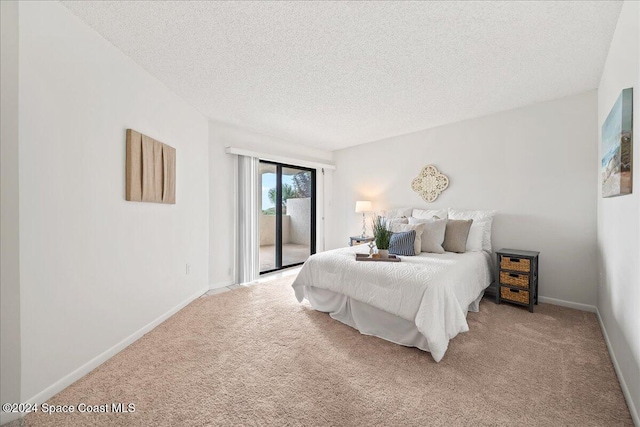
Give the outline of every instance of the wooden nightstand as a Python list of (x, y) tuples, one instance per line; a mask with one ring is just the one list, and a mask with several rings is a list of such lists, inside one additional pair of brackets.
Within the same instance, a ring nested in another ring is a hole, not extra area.
[(360, 236), (352, 236), (354, 237), (350, 237), (350, 246), (354, 246), (363, 244), (368, 243), (374, 240), (374, 238), (369, 236), (362, 237)]
[(507, 249), (502, 249), (496, 252), (497, 256), (498, 272), (498, 291), (496, 294), (496, 304), (502, 301), (521, 305), (528, 306), (530, 312), (533, 312), (533, 308), (538, 302), (538, 266), (539, 252)]

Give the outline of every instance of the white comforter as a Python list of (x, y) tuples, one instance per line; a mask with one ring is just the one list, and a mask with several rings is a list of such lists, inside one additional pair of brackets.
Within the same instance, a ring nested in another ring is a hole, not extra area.
[(402, 262), (397, 263), (379, 262), (356, 262), (354, 252), (366, 253), (369, 249), (364, 246), (332, 250), (311, 256), (303, 266), (293, 285), (297, 299), (302, 302), (304, 295), (304, 286), (310, 286), (325, 289), (344, 295), (415, 323), (418, 329), (426, 338), (433, 358), (439, 363), (447, 349), (449, 340), (458, 334), (469, 330), (466, 317), (468, 307), (492, 281), (488, 253), (480, 252), (434, 254), (424, 253), (414, 257), (402, 257)]

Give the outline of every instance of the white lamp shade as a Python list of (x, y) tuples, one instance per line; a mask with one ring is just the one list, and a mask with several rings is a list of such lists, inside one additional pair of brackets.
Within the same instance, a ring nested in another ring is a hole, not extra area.
[(356, 205), (355, 212), (357, 213), (366, 212), (370, 212), (373, 210), (371, 201), (356, 201)]

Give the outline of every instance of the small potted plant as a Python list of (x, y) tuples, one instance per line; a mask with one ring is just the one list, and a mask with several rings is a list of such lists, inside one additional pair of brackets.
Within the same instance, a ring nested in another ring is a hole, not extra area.
[(372, 230), (378, 253), (382, 257), (388, 257), (388, 252), (389, 244), (392, 233), (387, 227), (385, 218), (384, 218), (376, 214), (372, 220)]

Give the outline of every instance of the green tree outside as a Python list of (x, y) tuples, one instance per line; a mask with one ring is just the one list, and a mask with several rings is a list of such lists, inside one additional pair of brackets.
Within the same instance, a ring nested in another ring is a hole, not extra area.
[[(287, 184), (286, 183), (282, 185), (282, 213), (286, 215), (286, 201), (291, 198), (302, 198), (311, 197), (311, 173), (306, 171), (295, 174), (292, 178), (293, 185)], [(268, 192), (268, 199), (275, 205), (276, 203), (276, 188), (271, 188)], [(266, 215), (275, 215), (276, 211), (275, 206), (261, 211)]]

